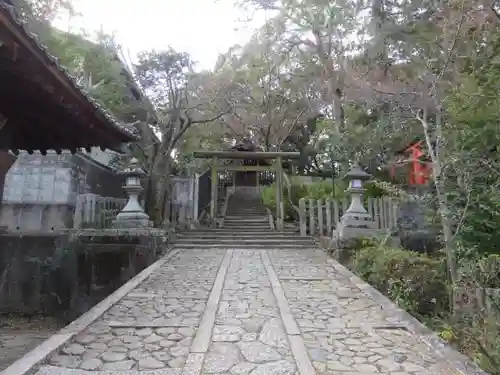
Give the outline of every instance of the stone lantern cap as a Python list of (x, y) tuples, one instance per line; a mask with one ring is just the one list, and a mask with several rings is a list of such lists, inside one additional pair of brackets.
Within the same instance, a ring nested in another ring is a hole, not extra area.
[(119, 173), (119, 174), (124, 175), (128, 177), (143, 177), (147, 175), (145, 171), (139, 166), (139, 162), (137, 158), (133, 157), (135, 158), (132, 158), (129, 164), (125, 169), (120, 172)]
[(352, 180), (356, 179), (361, 180), (370, 180), (372, 176), (364, 171), (356, 162), (345, 175), (344, 178), (346, 180)]

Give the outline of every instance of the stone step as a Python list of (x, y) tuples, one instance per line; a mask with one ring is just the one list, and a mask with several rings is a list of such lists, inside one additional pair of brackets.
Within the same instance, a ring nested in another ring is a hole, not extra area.
[(245, 227), (249, 226), (250, 227), (265, 227), (270, 228), (269, 220), (265, 220), (267, 221), (251, 222), (232, 221), (226, 222), (228, 221), (224, 221), (224, 226), (229, 227), (227, 226)]
[[(258, 229), (258, 227), (260, 227), (262, 231), (266, 232), (267, 231), (271, 231), (269, 223), (268, 222), (266, 226), (261, 224), (257, 225), (232, 225), (231, 229), (226, 227), (226, 226), (222, 228), (217, 228), (225, 231), (230, 230), (235, 230), (235, 231), (243, 229), (243, 231), (247, 228), (254, 229)], [(285, 226), (285, 230), (295, 231), (298, 232), (298, 228), (294, 226)], [(202, 229), (208, 229), (210, 230), (215, 229), (207, 224), (206, 226), (199, 228)]]
[(247, 223), (256, 223), (269, 222), (269, 218), (267, 217), (258, 217), (244, 218), (238, 217), (240, 218), (234, 217), (227, 217), (227, 215), (224, 219), (225, 222), (236, 223), (242, 222)]
[(190, 243), (178, 243), (174, 244), (174, 248), (181, 249), (213, 249), (220, 248), (227, 249), (225, 248), (240, 249), (289, 249), (312, 250), (317, 250), (316, 246), (313, 243), (309, 244), (296, 243), (282, 244), (250, 244), (235, 244), (219, 243), (213, 242), (215, 243), (194, 244)]
[(269, 220), (241, 221), (240, 220), (234, 221), (229, 220), (229, 221), (224, 220), (224, 226), (251, 226), (265, 226), (270, 227)]
[(269, 225), (265, 226), (256, 226), (250, 225), (246, 226), (226, 225), (224, 225), (223, 229), (231, 230), (237, 232), (248, 232), (263, 231), (267, 231), (274, 232), (270, 229)]
[(236, 211), (227, 210), (226, 212), (226, 216), (232, 215), (245, 217), (262, 216), (267, 216), (267, 212), (258, 211), (250, 213), (250, 212), (247, 213), (239, 211), (234, 210)]
[(268, 216), (267, 212), (260, 212), (252, 213), (244, 214), (246, 213), (241, 213), (241, 211), (232, 211), (228, 210), (227, 212), (226, 210), (226, 217), (240, 217), (245, 218), (264, 217), (268, 217)]
[[(191, 232), (187, 232), (180, 234), (175, 235), (178, 238), (250, 238), (250, 239), (258, 237), (258, 238), (277, 239), (288, 239), (296, 233), (267, 232), (257, 233), (254, 232), (250, 233), (223, 232), (198, 232), (193, 231)], [(300, 238), (310, 238), (308, 237), (297, 237)]]
[(227, 221), (266, 221), (270, 218), (266, 215), (267, 216), (260, 215), (252, 216), (240, 217), (232, 215), (227, 215), (223, 218)]
[(229, 236), (234, 237), (243, 236), (256, 237), (279, 236), (288, 237), (298, 235), (298, 231), (292, 230), (286, 230), (283, 232), (277, 232), (269, 230), (259, 231), (237, 231), (229, 230), (226, 228), (215, 228), (213, 229), (208, 229), (198, 230), (187, 232), (183, 232), (183, 234), (178, 234), (178, 236), (188, 236), (191, 234), (195, 236), (201, 236), (205, 235), (210, 236)]
[(216, 238), (212, 239), (204, 238), (187, 237), (185, 238), (176, 238), (175, 245), (182, 243), (183, 244), (204, 244), (208, 243), (221, 244), (232, 244), (236, 245), (257, 244), (267, 245), (272, 244), (280, 245), (281, 244), (298, 244), (311, 243), (312, 240), (310, 238), (302, 237), (283, 239), (284, 238), (279, 239), (257, 238), (252, 239), (248, 238), (236, 238), (232, 239), (224, 238)]
[(229, 215), (231, 214), (226, 214), (225, 219), (230, 220), (244, 220), (248, 221), (257, 220), (267, 220), (269, 216), (265, 215), (240, 215), (235, 214)]
[(268, 215), (253, 215), (241, 216), (234, 214), (226, 214), (224, 217), (225, 219), (230, 220), (268, 220)]

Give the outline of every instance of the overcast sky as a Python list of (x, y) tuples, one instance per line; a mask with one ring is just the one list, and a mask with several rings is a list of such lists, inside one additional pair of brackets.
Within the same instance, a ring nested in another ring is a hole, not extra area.
[[(117, 41), (133, 56), (142, 50), (149, 49), (164, 49), (170, 45), (177, 50), (190, 53), (194, 60), (199, 62), (199, 68), (212, 68), (219, 54), (226, 52), (229, 47), (238, 43), (244, 43), (250, 38), (253, 29), (263, 24), (266, 17), (262, 14), (249, 14), (235, 8), (232, 0), (99, 0), (74, 0), (75, 10), (83, 16), (66, 20), (60, 20), (55, 23), (57, 27), (68, 30), (79, 30), (83, 28), (89, 31), (98, 30), (102, 27), (106, 33), (115, 33)], [(253, 19), (248, 24), (241, 21), (249, 18)]]

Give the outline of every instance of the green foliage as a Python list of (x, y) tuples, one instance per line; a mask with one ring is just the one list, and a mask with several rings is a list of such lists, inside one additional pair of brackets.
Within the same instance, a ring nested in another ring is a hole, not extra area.
[(496, 254), (478, 255), (479, 251), (475, 251), (475, 256), (466, 259), (462, 259), (461, 264), (460, 262), (462, 278), (467, 281), (472, 285), (483, 288), (500, 288), (500, 255)]
[(476, 253), (486, 254), (491, 253), (500, 254), (500, 193), (498, 186), (500, 179), (497, 166), (500, 161), (498, 150), (500, 139), (498, 128), (498, 120), (500, 116), (500, 49), (500, 30), (492, 35), (490, 42), (481, 47), (465, 61), (461, 71), (457, 72), (455, 84), (451, 93), (444, 102), (449, 120), (445, 127), (446, 137), (449, 142), (446, 155), (449, 160), (447, 199), (454, 212), (453, 221), (460, 224), (457, 238), (460, 246), (466, 249), (468, 258)]
[(182, 52), (178, 52), (170, 47), (164, 51), (145, 51), (139, 54), (139, 63), (135, 66), (139, 82), (146, 91), (148, 95), (157, 107), (166, 111), (179, 107), (180, 102), (186, 99), (182, 90), (188, 81), (190, 72), (192, 72), (192, 62), (189, 54)]
[[(284, 205), (284, 212), (286, 221), (293, 221), (298, 220), (298, 214), (293, 207), (291, 203), (292, 201), (294, 205), (297, 205), (300, 199), (308, 194), (307, 186), (300, 184), (292, 184), (290, 190), (291, 194), (288, 193), (288, 189), (283, 189)], [(261, 197), (264, 204), (276, 215), (276, 184), (272, 184), (272, 185), (263, 189)]]
[(133, 105), (129, 88), (131, 82), (127, 82), (127, 78), (122, 64), (117, 55), (117, 51), (111, 37), (107, 35), (98, 35), (99, 43), (93, 43), (86, 39), (84, 35), (78, 35), (62, 32), (52, 28), (50, 34), (43, 39), (50, 52), (59, 58), (60, 64), (67, 68), (70, 72), (84, 87), (88, 92), (116, 117), (125, 120), (132, 120), (133, 112), (139, 109)]
[(442, 315), (449, 307), (449, 294), (446, 282), (446, 275), (442, 259), (432, 259), (424, 255), (402, 249), (388, 248), (384, 246), (370, 246), (362, 248), (356, 253), (351, 261), (351, 266), (360, 276), (394, 301), (401, 307), (417, 317), (433, 317)]
[(371, 182), (364, 184), (366, 191), (364, 195), (366, 197), (376, 198), (380, 198), (388, 195), (388, 193), (381, 187), (372, 182)]
[(345, 184), (341, 182), (336, 182), (334, 187), (331, 180), (324, 180), (306, 186), (306, 194), (302, 197), (306, 198), (310, 198), (316, 200), (322, 199), (345, 198)]

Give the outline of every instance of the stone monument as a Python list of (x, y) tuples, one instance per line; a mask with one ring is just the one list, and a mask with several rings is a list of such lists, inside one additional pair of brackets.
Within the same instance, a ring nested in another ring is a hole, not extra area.
[(141, 183), (141, 177), (147, 176), (146, 175), (145, 171), (139, 167), (137, 158), (133, 158), (128, 167), (121, 174), (126, 176), (126, 182), (123, 188), (128, 196), (128, 202), (113, 222), (113, 227), (118, 229), (139, 228), (153, 228), (153, 223), (149, 220), (149, 216), (144, 211), (139, 202), (138, 197), (143, 190)]
[(376, 234), (376, 224), (372, 217), (363, 206), (363, 195), (366, 190), (364, 187), (364, 182), (371, 179), (371, 175), (363, 171), (358, 164), (354, 164), (344, 178), (349, 181), (349, 185), (346, 191), (350, 193), (351, 201), (350, 205), (343, 215), (337, 227), (333, 232), (333, 238), (340, 240), (349, 240), (357, 238), (368, 237), (372, 236)]

